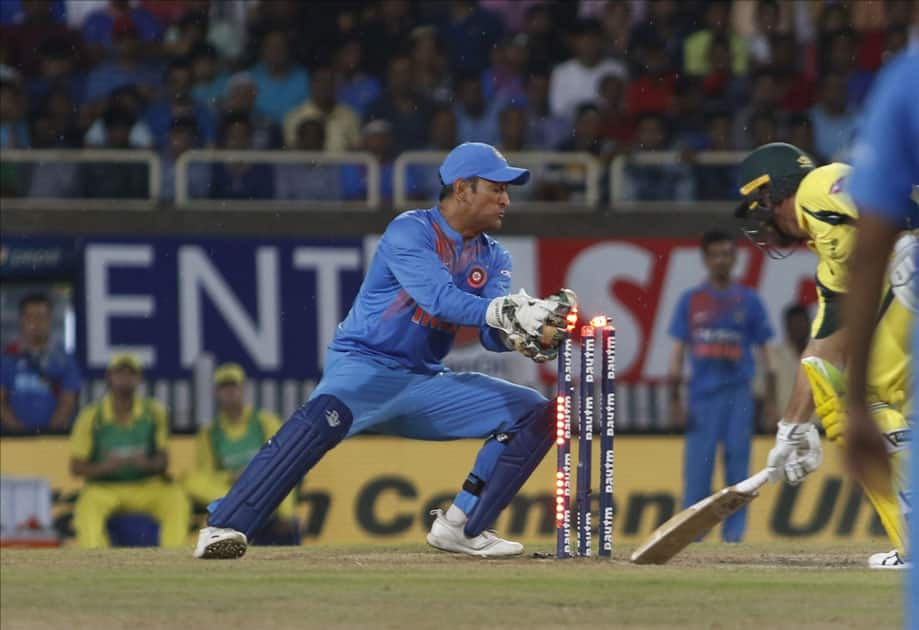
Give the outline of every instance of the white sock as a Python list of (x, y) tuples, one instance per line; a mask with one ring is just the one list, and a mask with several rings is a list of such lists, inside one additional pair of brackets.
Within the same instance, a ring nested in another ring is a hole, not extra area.
[(457, 525), (464, 525), (467, 519), (466, 514), (454, 504), (451, 505), (445, 514), (445, 518), (452, 524)]

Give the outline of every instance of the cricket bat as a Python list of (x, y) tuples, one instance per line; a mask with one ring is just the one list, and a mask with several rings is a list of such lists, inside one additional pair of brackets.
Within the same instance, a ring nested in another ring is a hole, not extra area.
[(646, 541), (631, 554), (631, 562), (638, 564), (665, 564), (692, 542), (750, 502), (758, 496), (758, 489), (768, 481), (770, 469), (766, 468), (747, 479), (720, 491), (698, 502), (675, 515), (655, 530)]

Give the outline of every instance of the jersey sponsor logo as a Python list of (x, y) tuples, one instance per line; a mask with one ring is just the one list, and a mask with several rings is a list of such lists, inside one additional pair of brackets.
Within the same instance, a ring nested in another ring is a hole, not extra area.
[(455, 333), (459, 330), (459, 326), (443, 321), (436, 317), (433, 317), (420, 307), (416, 307), (415, 311), (412, 317), (411, 321), (416, 324), (425, 327), (429, 327), (442, 332)]
[(476, 265), (470, 269), (467, 279), (469, 286), (476, 289), (481, 288), (487, 282), (487, 272), (483, 267)]

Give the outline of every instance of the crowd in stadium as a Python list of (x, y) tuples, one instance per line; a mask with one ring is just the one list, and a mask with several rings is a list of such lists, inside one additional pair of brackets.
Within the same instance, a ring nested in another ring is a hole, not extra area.
[[(161, 197), (171, 201), (176, 158), (190, 148), (326, 150), (366, 150), (382, 164), (384, 198), (392, 195), (392, 160), (405, 150), (447, 151), (461, 141), (484, 141), (510, 152), (531, 150), (588, 152), (606, 164), (616, 155), (634, 151), (678, 150), (686, 160), (669, 171), (651, 168), (631, 172), (631, 195), (637, 199), (730, 199), (735, 186), (731, 170), (684, 171), (696, 151), (745, 149), (784, 139), (810, 152), (819, 162), (846, 158), (866, 93), (883, 61), (907, 45), (910, 1), (830, 2), (619, 0), (546, 1), (542, 0), (303, 2), (292, 0), (4, 0), (0, 41), (0, 148), (146, 148), (161, 155)], [(355, 166), (329, 178), (329, 166), (306, 169), (219, 163), (191, 174), (191, 197), (254, 199), (347, 199), (365, 196), (366, 174)], [(2, 180), (3, 195), (114, 197), (143, 197), (147, 188), (145, 165), (94, 163), (21, 178), (5, 167)], [(413, 185), (427, 198), (440, 184), (426, 180)], [(427, 170), (415, 179), (437, 179)]]

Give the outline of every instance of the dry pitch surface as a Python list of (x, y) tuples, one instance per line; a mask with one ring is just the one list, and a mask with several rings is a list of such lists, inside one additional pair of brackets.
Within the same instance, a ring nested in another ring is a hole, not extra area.
[(897, 572), (867, 570), (863, 560), (874, 547), (800, 544), (724, 546), (713, 542), (694, 545), (664, 567), (637, 567), (624, 561), (630, 549), (620, 548), (613, 563), (594, 560), (555, 561), (527, 558), (485, 561), (435, 552), (422, 547), (255, 548), (241, 561), (194, 561), (189, 550), (120, 550), (93, 552), (74, 550), (3, 550), (0, 556), (0, 608), (3, 630), (46, 628), (142, 629), (149, 628), (217, 628), (221, 630), (275, 628), (554, 628), (570, 627), (587, 628), (898, 628), (901, 623), (901, 575)]

